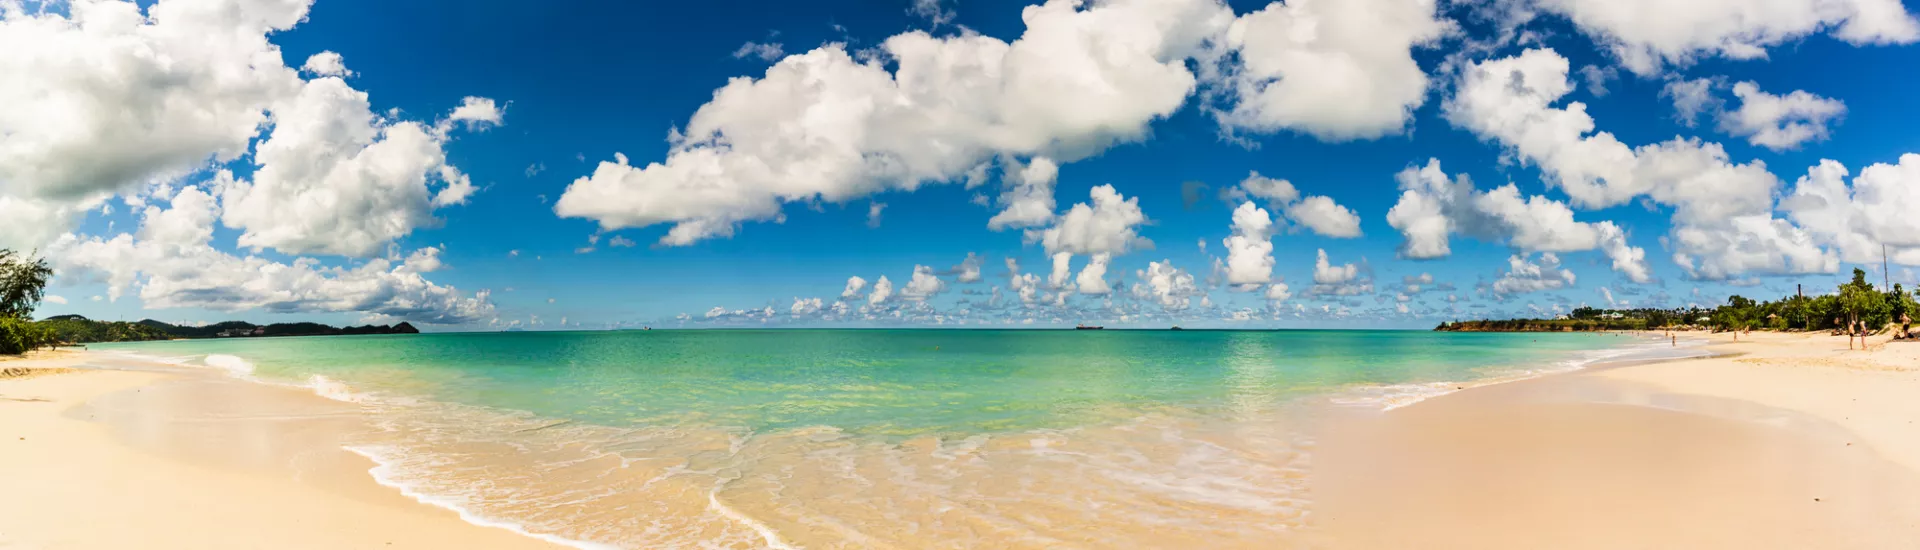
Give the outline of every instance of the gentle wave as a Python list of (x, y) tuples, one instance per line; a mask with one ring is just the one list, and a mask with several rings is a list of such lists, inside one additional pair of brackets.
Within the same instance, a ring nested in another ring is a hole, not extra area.
[(251, 378), (256, 369), (253, 364), (237, 356), (221, 354), (208, 355), (202, 360), (205, 365), (226, 370), (232, 375), (239, 378)]
[(282, 387), (289, 387), (307, 390), (322, 398), (349, 403), (361, 403), (365, 396), (346, 383), (323, 375), (310, 375), (304, 383), (283, 382), (264, 379), (256, 375), (257, 366), (242, 357), (226, 354), (212, 354), (201, 356), (156, 356), (116, 350), (109, 353), (135, 360), (193, 369), (216, 369), (234, 379)]
[[(1264, 348), (1240, 346), (1246, 354), (1227, 357), (1232, 390), (1227, 402), (1096, 403), (1123, 414), (1087, 414), (1074, 425), (902, 436), (817, 425), (757, 431), (743, 427), (647, 421), (624, 426), (561, 413), (548, 417), (522, 411), (417, 398), (421, 386), (392, 384), (392, 374), (349, 376), (366, 389), (309, 370), (303, 383), (273, 381), (281, 366), (258, 372), (249, 360), (230, 354), (164, 358), (169, 364), (210, 369), (242, 380), (304, 389), (322, 397), (359, 405), (377, 430), (343, 447), (374, 462), (373, 480), (423, 503), (454, 511), (471, 524), (501, 528), (573, 548), (896, 547), (986, 547), (1133, 546), (1270, 547), (1310, 523), (1312, 436), (1288, 424), (1300, 419), (1273, 381), (1287, 357)], [(1394, 409), (1463, 389), (1573, 370), (1632, 353), (1642, 346), (1587, 353), (1541, 368), (1494, 371), (1467, 381), (1317, 389), (1307, 401)], [(833, 396), (791, 403), (807, 407), (842, 406)]]
[(362, 395), (355, 392), (352, 387), (344, 383), (329, 378), (323, 375), (311, 375), (306, 385), (318, 396), (332, 400), (350, 403), (359, 403), (364, 399)]
[(1654, 360), (1666, 360), (1706, 356), (1707, 352), (1700, 348), (1708, 342), (1703, 338), (1675, 344), (1646, 337), (1636, 337), (1640, 344), (1575, 353), (1575, 357), (1554, 362), (1548, 366), (1535, 368), (1514, 368), (1471, 380), (1360, 386), (1349, 388), (1328, 399), (1335, 405), (1376, 408), (1383, 412), (1398, 409), (1438, 397), (1469, 389), (1533, 379), (1550, 375), (1576, 371), (1607, 363), (1627, 361)]
[(617, 546), (569, 539), (546, 534), (530, 532), (520, 525), (515, 523), (495, 520), (481, 516), (461, 506), (453, 500), (420, 492), (407, 484), (396, 480), (392, 461), (375, 448), (349, 445), (342, 448), (347, 451), (363, 457), (376, 464), (368, 471), (376, 483), (397, 490), (403, 495), (425, 504), (453, 511), (466, 522), (479, 526), (503, 529), (551, 543), (582, 550), (622, 550)]

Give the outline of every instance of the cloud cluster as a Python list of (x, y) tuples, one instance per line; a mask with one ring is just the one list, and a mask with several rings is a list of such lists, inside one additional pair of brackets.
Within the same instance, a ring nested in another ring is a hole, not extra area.
[(976, 34), (937, 37), (916, 30), (884, 40), (875, 59), (859, 62), (838, 43), (784, 58), (759, 78), (737, 78), (719, 90), (674, 137), (665, 161), (636, 168), (620, 156), (573, 183), (555, 205), (558, 215), (594, 219), (607, 229), (673, 223), (662, 244), (681, 245), (731, 234), (740, 222), (779, 219), (784, 202), (815, 200), (838, 202), (887, 190), (912, 190), (923, 184), (950, 181), (1001, 155), (1077, 160), (1114, 144), (1143, 138), (1149, 121), (1171, 115), (1195, 89), (1196, 77), (1185, 64), (1231, 16), (1230, 10), (1210, 0), (1113, 0), (1082, 7), (1070, 0), (1058, 0), (1025, 9), (1026, 33), (1011, 43)]
[[(889, 37), (870, 55), (854, 56), (838, 43), (785, 57), (758, 78), (734, 78), (672, 135), (664, 160), (636, 167), (622, 154), (573, 182), (554, 206), (559, 216), (595, 220), (604, 230), (672, 224), (661, 244), (682, 245), (733, 234), (744, 221), (780, 221), (786, 202), (841, 202), (878, 193), (979, 177), (998, 159), (1034, 159), (1008, 186), (993, 228), (1035, 226), (1050, 209), (1051, 173), (1030, 173), (1032, 168), (1074, 161), (1146, 136), (1149, 123), (1172, 115), (1203, 85), (1214, 87), (1229, 106), (1219, 115), (1224, 126), (1262, 131), (1295, 129), (1333, 140), (1370, 137), (1398, 131), (1426, 95), (1426, 77), (1411, 56), (1411, 48), (1438, 38), (1449, 25), (1437, 19), (1433, 0), (1383, 0), (1279, 3), (1239, 18), (1220, 0), (1055, 0), (1023, 9), (1024, 33), (1011, 43), (971, 32), (938, 37), (919, 30)], [(1330, 205), (1317, 201), (1303, 207), (1324, 214)]]
[(1643, 76), (1657, 73), (1669, 65), (1686, 65), (1704, 56), (1722, 56), (1734, 59), (1764, 58), (1767, 48), (1823, 31), (1852, 44), (1908, 44), (1920, 39), (1920, 25), (1898, 0), (1777, 0), (1761, 2), (1742, 0), (1695, 0), (1677, 3), (1660, 0), (1541, 0), (1534, 3), (1539, 9), (1564, 16), (1610, 51), (1628, 69)]
[[(342, 80), (353, 75), (339, 54), (323, 50), (295, 70), (267, 38), (304, 20), (310, 0), (160, 0), (143, 9), (131, 1), (95, 0), (30, 11), (19, 2), (0, 2), (0, 246), (51, 246), (88, 257), (71, 266), (115, 280), (116, 296), (137, 286), (146, 307), (262, 308), (279, 311), (353, 311), (424, 322), (471, 322), (492, 307), (422, 279), (425, 264), (401, 265), (380, 256), (399, 238), (436, 221), (433, 210), (464, 202), (475, 190), (467, 177), (447, 162), (444, 148), (454, 127), (478, 130), (501, 123), (501, 109), (489, 98), (468, 97), (444, 119), (432, 125), (375, 114), (365, 94)], [(89, 210), (107, 212), (117, 195), (130, 207), (141, 208), (149, 198), (171, 202), (173, 209), (146, 212), (141, 236), (87, 237), (68, 234)], [(370, 258), (356, 268), (323, 267), (314, 259), (299, 259), (291, 265), (221, 253), (210, 244), (214, 221), (239, 232), (240, 246), (292, 255), (331, 254)], [(219, 169), (203, 188), (180, 182), (243, 158), (254, 164), (247, 179)]]
[(260, 310), (278, 313), (315, 312), (359, 312), (374, 320), (398, 320), (436, 324), (470, 324), (493, 316), (494, 309), (488, 290), (466, 295), (453, 287), (435, 284), (422, 275), (440, 269), (439, 248), (418, 249), (402, 259), (383, 257), (369, 259), (356, 267), (325, 267), (305, 257), (286, 264), (252, 256), (237, 256), (217, 250), (210, 244), (219, 207), (213, 196), (195, 187), (186, 187), (169, 199), (169, 208), (146, 207), (138, 234), (121, 234), (109, 239), (68, 235), (54, 242), (47, 251), (64, 277), (91, 278), (105, 282), (112, 300), (134, 291), (146, 308), (202, 308), (219, 311)]
[(1646, 283), (1653, 279), (1643, 249), (1628, 244), (1625, 231), (1609, 220), (1595, 223), (1576, 221), (1573, 211), (1563, 203), (1540, 196), (1522, 197), (1514, 184), (1479, 192), (1465, 173), (1449, 179), (1437, 159), (1430, 159), (1425, 166), (1404, 168), (1396, 177), (1403, 194), (1387, 216), (1388, 223), (1406, 237), (1399, 251), (1403, 257), (1415, 259), (1439, 259), (1451, 255), (1450, 238), (1455, 233), (1490, 242), (1502, 243), (1524, 252), (1570, 252), (1600, 249), (1613, 263), (1613, 268), (1635, 282)]
[[(237, 180), (219, 190), (224, 208), (223, 224), (242, 231), (238, 244), (255, 249), (272, 248), (291, 254), (327, 254), (366, 256), (378, 253), (388, 243), (434, 222), (433, 209), (463, 203), (474, 189), (468, 177), (445, 161), (445, 134), (414, 121), (384, 120), (373, 113), (366, 94), (331, 76), (306, 82), (298, 94), (273, 106), (273, 130), (256, 148), (252, 181)], [(448, 120), (499, 121), (499, 114), (488, 100), (482, 106), (462, 105)], [(439, 185), (437, 194), (429, 184)]]
[(1805, 142), (1825, 140), (1829, 134), (1828, 126), (1846, 112), (1843, 102), (1799, 90), (1783, 95), (1775, 95), (1762, 91), (1753, 82), (1741, 82), (1733, 86), (1732, 91), (1741, 101), (1740, 107), (1725, 114), (1721, 121), (1721, 129), (1733, 135), (1748, 138), (1749, 143), (1776, 151), (1795, 149)]
[(1271, 238), (1274, 225), (1266, 210), (1259, 208), (1249, 201), (1243, 203), (1232, 212), (1232, 234), (1222, 241), (1228, 252), (1226, 263), (1226, 282), (1241, 290), (1249, 290), (1271, 282), (1275, 262)]
[(1139, 248), (1150, 248), (1154, 243), (1138, 234), (1138, 228), (1148, 220), (1135, 198), (1124, 197), (1110, 185), (1101, 185), (1090, 190), (1090, 203), (1078, 203), (1052, 219), (1050, 227), (1025, 230), (1026, 240), (1041, 244), (1053, 260), (1053, 272), (1048, 281), (1050, 288), (1066, 287), (1071, 259), (1074, 255), (1089, 256), (1089, 261), (1074, 283), (1083, 294), (1106, 294), (1112, 290), (1104, 280), (1106, 269), (1112, 258)]
[(1547, 290), (1555, 290), (1574, 285), (1577, 276), (1570, 270), (1561, 268), (1558, 256), (1550, 252), (1541, 254), (1539, 262), (1532, 262), (1529, 254), (1520, 254), (1509, 257), (1509, 270), (1492, 284), (1491, 289), (1496, 296), (1507, 296)]
[(211, 162), (228, 162), (244, 154), (259, 128), (268, 122), (267, 109), (275, 102), (298, 93), (302, 83), (296, 71), (279, 63), (280, 49), (267, 40), (267, 33), (288, 29), (305, 17), (309, 2), (233, 2), (165, 0), (143, 11), (132, 1), (71, 2), (66, 10), (32, 10), (16, 2), (0, 3), (0, 111), (0, 194), (63, 201), (99, 200), (155, 180), (169, 180), (199, 170)]
[(1795, 183), (1792, 193), (1781, 200), (1780, 208), (1802, 231), (1801, 235), (1836, 252), (1840, 260), (1852, 263), (1872, 263), (1882, 259), (1882, 244), (1889, 245), (1888, 253), (1893, 261), (1908, 265), (1920, 265), (1920, 217), (1914, 214), (1920, 211), (1920, 155), (1906, 154), (1895, 164), (1876, 163), (1863, 169), (1850, 185), (1845, 181), (1850, 172), (1837, 161), (1823, 160)]
[(1337, 297), (1354, 296), (1372, 293), (1374, 289), (1370, 275), (1363, 277), (1363, 266), (1350, 263), (1336, 265), (1331, 263), (1325, 249), (1318, 249), (1313, 275), (1314, 286), (1310, 290), (1310, 294), (1317, 296), (1333, 296)]
[(1193, 298), (1204, 294), (1191, 273), (1173, 266), (1170, 260), (1164, 260), (1157, 262), (1149, 262), (1147, 269), (1138, 271), (1136, 278), (1143, 282), (1134, 283), (1132, 291), (1136, 298), (1151, 300), (1165, 311), (1182, 311), (1191, 307)]
[(1304, 196), (1288, 181), (1266, 177), (1252, 171), (1238, 186), (1223, 190), (1224, 196), (1234, 199), (1257, 198), (1264, 200), (1267, 205), (1293, 226), (1303, 227), (1318, 235), (1335, 238), (1356, 238), (1362, 236), (1359, 217), (1352, 209), (1339, 205), (1330, 197), (1314, 195)]
[(1832, 271), (1836, 267), (1798, 235), (1790, 223), (1773, 217), (1774, 195), (1781, 182), (1759, 161), (1734, 165), (1721, 145), (1683, 138), (1632, 148), (1605, 131), (1595, 131), (1595, 124), (1580, 101), (1554, 107), (1571, 89), (1567, 59), (1548, 49), (1532, 49), (1518, 55), (1478, 62), (1463, 70), (1455, 95), (1446, 102), (1445, 116), (1454, 124), (1502, 145), (1523, 161), (1538, 166), (1549, 182), (1565, 191), (1576, 207), (1607, 208), (1641, 197), (1673, 209), (1672, 230), (1667, 239), (1675, 261), (1694, 279), (1723, 279), (1744, 273), (1790, 274)]
[(1058, 164), (1045, 157), (1036, 157), (1023, 166), (1017, 163), (1009, 164), (1010, 173), (1002, 179), (1007, 188), (999, 199), (1001, 211), (989, 219), (988, 227), (993, 230), (1033, 227), (1047, 224), (1054, 216), (1055, 202), (1053, 188), (1058, 176)]
[(1428, 90), (1428, 77), (1411, 55), (1414, 48), (1434, 43), (1453, 27), (1451, 23), (1437, 16), (1435, 0), (1294, 0), (1268, 4), (1265, 8), (1239, 17), (1227, 29), (1222, 43), (1233, 60), (1213, 79), (1229, 105), (1215, 115), (1224, 127), (1264, 132), (1295, 130), (1331, 141), (1372, 138), (1401, 132), (1411, 122), (1412, 112), (1423, 104)]

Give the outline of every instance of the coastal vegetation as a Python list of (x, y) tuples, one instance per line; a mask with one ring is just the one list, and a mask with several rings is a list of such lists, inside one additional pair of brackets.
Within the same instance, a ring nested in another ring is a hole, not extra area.
[(176, 338), (180, 339), (242, 337), (326, 336), (337, 335), (394, 334), (414, 334), (420, 332), (409, 323), (403, 322), (393, 325), (370, 325), (338, 327), (309, 322), (279, 323), (260, 325), (239, 321), (230, 321), (199, 326), (171, 324), (148, 319), (133, 323), (163, 335), (159, 339)]
[(1581, 307), (1560, 318), (1457, 321), (1442, 323), (1435, 330), (1469, 332), (1557, 332), (1679, 329), (1708, 329), (1716, 332), (1762, 330), (1785, 331), (1828, 331), (1862, 335), (1894, 329), (1897, 337), (1908, 337), (1913, 316), (1920, 316), (1920, 306), (1912, 292), (1897, 284), (1884, 291), (1867, 282), (1865, 271), (1856, 268), (1850, 281), (1839, 286), (1834, 293), (1817, 296), (1793, 295), (1770, 301), (1758, 301), (1738, 295), (1731, 296), (1725, 304), (1715, 307), (1608, 309)]
[(0, 248), (0, 354), (18, 354), (50, 345), (55, 341), (52, 330), (32, 321), (30, 316), (44, 295), (44, 287), (53, 274), (51, 267), (44, 260)]
[(0, 248), (0, 355), (16, 355), (54, 345), (203, 338), (305, 336), (379, 334), (412, 334), (420, 332), (409, 323), (339, 327), (307, 322), (279, 323), (264, 325), (235, 321), (203, 325), (179, 325), (148, 319), (135, 322), (94, 320), (78, 315), (61, 315), (35, 321), (32, 314), (44, 297), (45, 286), (54, 274), (46, 260)]

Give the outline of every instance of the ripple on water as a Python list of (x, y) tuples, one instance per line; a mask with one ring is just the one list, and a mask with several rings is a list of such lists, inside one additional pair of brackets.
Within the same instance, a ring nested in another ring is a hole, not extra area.
[(1026, 548), (1151, 546), (1270, 547), (1304, 525), (1309, 500), (1305, 478), (1310, 441), (1276, 418), (1227, 422), (1155, 413), (1114, 425), (947, 438), (921, 437), (904, 440), (846, 434), (827, 426), (759, 433), (712, 427), (612, 427), (566, 422), (484, 408), (440, 403), (379, 404), (369, 407), (382, 429), (352, 449), (378, 462), (377, 478), (423, 501), (453, 509), (479, 524), (506, 525), (545, 537), (625, 548)]

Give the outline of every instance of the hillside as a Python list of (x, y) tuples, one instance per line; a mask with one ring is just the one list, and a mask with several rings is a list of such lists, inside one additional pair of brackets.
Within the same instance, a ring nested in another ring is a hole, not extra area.
[(420, 331), (409, 323), (403, 322), (393, 325), (369, 325), (338, 328), (322, 324), (303, 322), (260, 325), (238, 321), (231, 321), (201, 326), (176, 325), (150, 319), (133, 322), (112, 322), (92, 320), (80, 315), (61, 315), (44, 319), (33, 324), (53, 330), (59, 342), (72, 343), (114, 342), (235, 337), (266, 337), (389, 334), (415, 334)]
[(200, 326), (176, 325), (146, 318), (137, 324), (157, 330), (174, 338), (264, 337), (393, 334), (418, 334), (419, 330), (409, 323), (403, 322), (393, 325), (368, 325), (339, 328), (318, 323), (302, 322), (259, 325), (241, 321), (230, 321)]

